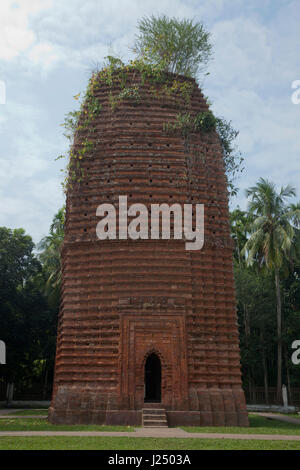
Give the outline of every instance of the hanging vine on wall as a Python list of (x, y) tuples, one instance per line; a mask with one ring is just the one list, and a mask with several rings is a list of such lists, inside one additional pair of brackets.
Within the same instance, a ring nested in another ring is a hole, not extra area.
[[(90, 154), (93, 149), (94, 145), (91, 137), (95, 131), (95, 127), (93, 126), (93, 122), (96, 117), (102, 110), (102, 106), (97, 97), (95, 97), (93, 90), (93, 81), (90, 80), (79, 110), (69, 112), (65, 117), (64, 123), (62, 125), (65, 129), (64, 134), (70, 142), (70, 147), (67, 155), (61, 155), (56, 159), (67, 158), (67, 166), (65, 172), (65, 177), (63, 182), (63, 186), (65, 190), (74, 183), (83, 181), (85, 175), (84, 170), (80, 162), (86, 155)], [(74, 144), (75, 135), (81, 133), (79, 132), (86, 133), (86, 136), (82, 138), (80, 144), (75, 147)], [(79, 99), (80, 94), (74, 96), (75, 101)]]
[[(108, 87), (109, 92), (108, 99), (108, 104), (113, 112), (117, 111), (122, 104), (137, 106), (142, 103), (145, 97), (144, 84), (148, 83), (147, 92), (158, 100), (173, 97), (174, 101), (173, 105), (186, 111), (177, 114), (175, 122), (164, 122), (163, 127), (164, 132), (169, 133), (179, 132), (185, 140), (187, 152), (189, 148), (189, 135), (193, 133), (202, 132), (206, 133), (217, 132), (220, 138), (226, 170), (229, 190), (231, 194), (235, 194), (237, 190), (233, 183), (234, 176), (241, 168), (242, 158), (233, 143), (239, 133), (232, 128), (231, 123), (222, 118), (215, 117), (210, 110), (193, 115), (190, 113), (192, 96), (196, 84), (194, 80), (166, 72), (159, 64), (149, 64), (140, 59), (131, 61), (126, 65), (119, 59), (107, 56), (108, 63), (101, 69), (93, 72), (79, 110), (70, 112), (66, 115), (64, 125), (65, 131), (64, 135), (70, 140), (71, 145), (68, 157), (67, 173), (64, 183), (65, 189), (70, 184), (83, 181), (85, 175), (80, 161), (93, 151), (94, 145), (92, 138), (95, 131), (93, 123), (96, 117), (102, 110), (102, 106), (95, 94), (101, 87)], [(76, 134), (82, 142), (74, 148), (74, 138)], [(79, 95), (73, 97), (78, 100)]]
[[(191, 105), (196, 84), (195, 79), (197, 75), (203, 73), (212, 55), (212, 46), (210, 42), (210, 34), (201, 23), (186, 19), (181, 20), (164, 16), (153, 16), (141, 19), (138, 23), (138, 33), (133, 50), (137, 57), (126, 64), (119, 58), (108, 54), (104, 66), (94, 71), (91, 76), (80, 109), (67, 114), (64, 124), (66, 136), (70, 139), (71, 147), (68, 153), (67, 175), (64, 182), (65, 189), (71, 181), (82, 181), (84, 176), (79, 162), (89, 153), (93, 151), (93, 135), (95, 131), (93, 124), (95, 117), (101, 112), (102, 107), (96, 96), (97, 90), (104, 87), (108, 88), (108, 104), (111, 110), (117, 113), (121, 108), (124, 112), (125, 106), (139, 106), (147, 96), (160, 100), (170, 99), (171, 106), (181, 111), (174, 122), (165, 122), (164, 127), (165, 132), (180, 132), (187, 144), (191, 132), (218, 132), (223, 151), (229, 190), (233, 195), (237, 190), (233, 183), (234, 178), (237, 172), (242, 171), (241, 164), (243, 160), (240, 153), (233, 143), (239, 133), (232, 128), (231, 123), (222, 118), (217, 118), (209, 111), (191, 116)], [(75, 133), (81, 143), (75, 149), (73, 145)], [(147, 82), (147, 93), (144, 86)], [(79, 98), (78, 94), (75, 99)]]
[(241, 167), (243, 160), (241, 153), (234, 144), (234, 140), (238, 137), (238, 132), (232, 126), (231, 122), (219, 117), (215, 117), (211, 111), (207, 111), (196, 114), (194, 117), (189, 113), (184, 114), (180, 113), (176, 116), (176, 120), (173, 122), (167, 122), (163, 124), (163, 131), (169, 134), (179, 132), (185, 140), (186, 147), (189, 148), (189, 137), (191, 133), (203, 132), (208, 133), (215, 131), (219, 135), (227, 178), (228, 188), (231, 196), (237, 194), (237, 189), (234, 184), (234, 180), (236, 173), (243, 170)]
[[(195, 86), (195, 82), (186, 80), (165, 72), (161, 64), (156, 65), (146, 63), (143, 59), (132, 60), (126, 65), (119, 59), (112, 56), (107, 56), (107, 64), (100, 70), (93, 71), (79, 110), (69, 112), (66, 116), (63, 124), (64, 134), (70, 141), (70, 149), (67, 155), (62, 155), (57, 158), (68, 158), (65, 178), (63, 184), (65, 189), (74, 183), (83, 181), (85, 175), (80, 161), (93, 150), (93, 143), (90, 139), (95, 131), (93, 124), (94, 119), (102, 111), (102, 106), (95, 94), (103, 85), (109, 87), (109, 106), (115, 112), (123, 102), (136, 106), (142, 102), (143, 94), (143, 87), (147, 80), (150, 85), (148, 90), (152, 96), (161, 99), (172, 96), (178, 100), (178, 107), (182, 107), (182, 103), (186, 107), (190, 106), (191, 96)], [(80, 145), (74, 148), (74, 138), (84, 132), (88, 135), (83, 137)], [(118, 94), (114, 93), (117, 88), (121, 88)], [(78, 101), (80, 94), (73, 97)]]
[(217, 120), (211, 112), (209, 111), (199, 113), (195, 116), (193, 116), (189, 113), (184, 114), (180, 113), (176, 116), (175, 122), (167, 122), (163, 124), (163, 128), (164, 132), (169, 133), (180, 132), (183, 137), (187, 138), (189, 134), (201, 131), (206, 132), (210, 132), (216, 129), (216, 122)]

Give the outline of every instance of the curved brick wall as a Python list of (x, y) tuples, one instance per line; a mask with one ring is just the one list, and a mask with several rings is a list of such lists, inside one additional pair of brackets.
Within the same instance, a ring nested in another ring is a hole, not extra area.
[[(54, 391), (49, 417), (52, 422), (140, 424), (144, 397), (144, 367), (147, 356), (154, 351), (160, 358), (162, 366), (162, 402), (167, 411), (169, 424), (226, 425), (248, 425), (246, 407), (241, 385), (240, 363), (232, 262), (232, 248), (228, 218), (228, 204), (223, 162), (217, 134), (192, 133), (187, 141), (178, 132), (170, 134), (163, 131), (163, 123), (174, 122), (184, 103), (180, 95), (161, 95), (153, 90), (153, 85), (146, 82), (142, 87), (142, 100), (136, 105), (129, 99), (123, 101), (115, 111), (111, 110), (108, 86), (103, 85), (94, 92), (102, 105), (102, 111), (96, 118), (93, 136), (94, 148), (81, 162), (86, 175), (83, 181), (74, 185), (67, 193), (66, 234), (63, 250), (63, 281), (61, 310), (59, 320)], [(205, 245), (201, 251), (187, 251), (183, 240), (98, 240), (96, 236), (96, 209), (99, 204), (109, 202), (117, 206), (119, 195), (128, 195), (128, 203), (175, 203), (205, 204)], [(190, 113), (194, 114), (209, 110), (200, 89), (194, 84)], [(113, 93), (116, 97), (121, 90), (114, 85)], [(81, 139), (77, 136), (75, 150)]]

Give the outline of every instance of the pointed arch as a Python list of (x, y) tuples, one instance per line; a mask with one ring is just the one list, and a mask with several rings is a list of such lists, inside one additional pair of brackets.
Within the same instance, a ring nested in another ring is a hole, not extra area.
[(165, 359), (163, 355), (158, 349), (153, 347), (154, 348), (149, 349), (145, 355), (144, 355), (142, 364), (142, 368), (146, 367), (145, 366), (146, 361), (148, 357), (152, 354), (156, 354), (160, 360), (162, 367), (166, 366), (165, 365)]

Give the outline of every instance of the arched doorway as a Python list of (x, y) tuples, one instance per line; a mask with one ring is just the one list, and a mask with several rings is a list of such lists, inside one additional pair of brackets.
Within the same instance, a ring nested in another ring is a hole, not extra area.
[(145, 402), (161, 402), (161, 363), (159, 357), (155, 353), (151, 353), (148, 357), (145, 364), (145, 399), (144, 397)]

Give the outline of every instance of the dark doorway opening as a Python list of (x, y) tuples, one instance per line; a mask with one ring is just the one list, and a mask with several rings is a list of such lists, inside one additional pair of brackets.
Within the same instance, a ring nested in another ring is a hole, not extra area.
[(161, 402), (161, 363), (159, 357), (155, 353), (151, 353), (148, 357), (145, 364), (145, 402)]

